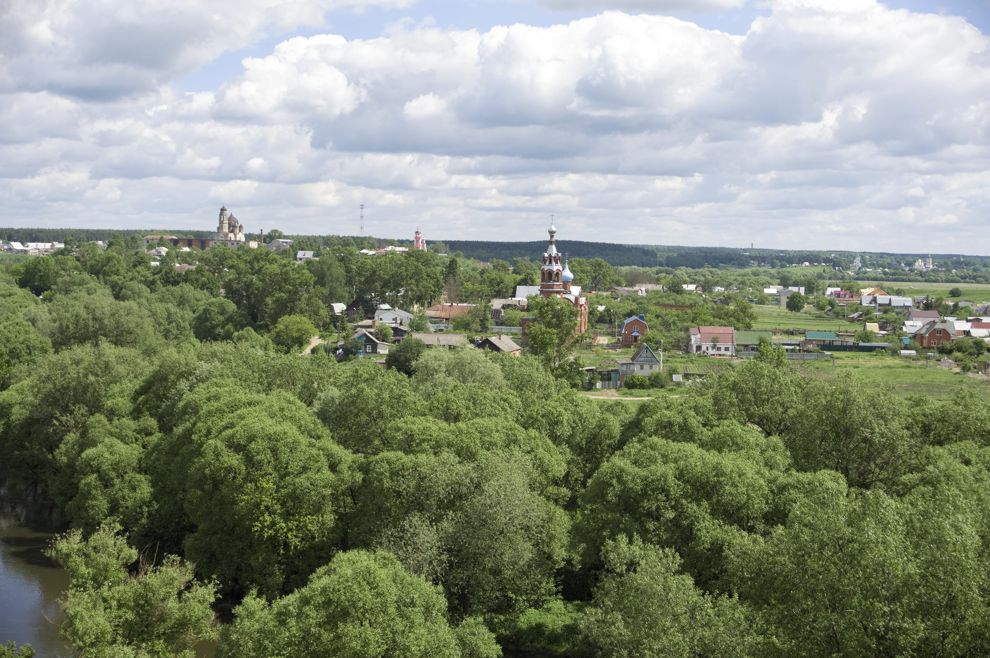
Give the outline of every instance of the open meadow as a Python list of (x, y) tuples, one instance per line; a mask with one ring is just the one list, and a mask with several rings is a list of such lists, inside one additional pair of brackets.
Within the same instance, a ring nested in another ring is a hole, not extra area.
[(935, 360), (929, 361), (923, 358), (913, 359), (880, 353), (836, 353), (831, 361), (808, 362), (798, 366), (804, 371), (822, 377), (836, 377), (848, 373), (875, 385), (889, 387), (901, 395), (923, 395), (937, 397), (949, 397), (965, 391), (974, 391), (990, 397), (990, 378), (960, 373), (940, 366)]
[(881, 287), (887, 292), (893, 294), (897, 291), (907, 296), (921, 296), (940, 297), (950, 301), (957, 298), (950, 298), (949, 291), (954, 288), (959, 288), (963, 295), (957, 299), (977, 303), (990, 302), (990, 284), (978, 283), (950, 283), (881, 281), (870, 283), (863, 282), (863, 288), (875, 285)]

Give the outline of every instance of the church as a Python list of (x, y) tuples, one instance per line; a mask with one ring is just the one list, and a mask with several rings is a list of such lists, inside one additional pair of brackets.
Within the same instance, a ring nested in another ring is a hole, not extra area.
[(245, 243), (245, 238), (244, 227), (234, 215), (223, 205), (220, 210), (217, 230), (212, 242), (213, 245), (225, 244), (229, 246), (239, 246)]
[(589, 315), (589, 308), (587, 298), (581, 296), (581, 287), (573, 284), (574, 276), (569, 269), (567, 259), (561, 255), (556, 246), (556, 227), (552, 225), (549, 229), (549, 240), (547, 249), (543, 256), (543, 264), (541, 268), (541, 283), (539, 289), (540, 295), (544, 297), (558, 297), (568, 301), (577, 307), (578, 315), (577, 333), (583, 333), (588, 329)]

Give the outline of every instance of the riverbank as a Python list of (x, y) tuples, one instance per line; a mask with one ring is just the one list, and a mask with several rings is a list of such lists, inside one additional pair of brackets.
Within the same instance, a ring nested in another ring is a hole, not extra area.
[(0, 643), (14, 641), (17, 645), (30, 644), (38, 656), (50, 657), (71, 656), (71, 649), (57, 634), (62, 615), (57, 601), (67, 586), (68, 578), (64, 571), (43, 554), (52, 536), (51, 533), (31, 529), (10, 516), (0, 516)]

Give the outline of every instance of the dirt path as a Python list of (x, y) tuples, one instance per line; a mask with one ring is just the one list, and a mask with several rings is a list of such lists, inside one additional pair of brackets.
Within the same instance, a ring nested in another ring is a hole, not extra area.
[(302, 354), (305, 355), (311, 354), (312, 350), (316, 348), (317, 346), (326, 342), (322, 338), (318, 336), (314, 336), (310, 341), (307, 346), (303, 351)]

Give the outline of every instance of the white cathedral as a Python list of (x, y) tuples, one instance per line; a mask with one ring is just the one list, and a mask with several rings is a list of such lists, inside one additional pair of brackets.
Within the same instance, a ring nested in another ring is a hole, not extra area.
[(213, 239), (215, 245), (225, 243), (231, 246), (237, 246), (245, 243), (245, 238), (244, 227), (234, 215), (224, 206), (220, 209), (218, 225), (216, 233)]

